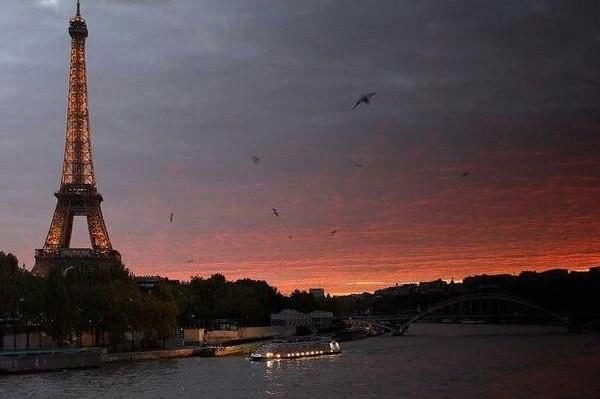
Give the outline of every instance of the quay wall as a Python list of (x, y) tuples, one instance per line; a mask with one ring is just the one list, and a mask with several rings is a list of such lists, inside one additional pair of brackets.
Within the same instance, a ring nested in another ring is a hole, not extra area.
[(185, 328), (184, 331), (184, 343), (187, 345), (195, 345), (203, 343), (205, 340), (205, 330), (202, 328)]
[(68, 369), (88, 368), (99, 367), (101, 364), (101, 350), (97, 349), (91, 350), (77, 350), (55, 351), (35, 351), (6, 353), (0, 354), (0, 373), (14, 373), (37, 372)]
[(198, 356), (198, 350), (195, 348), (182, 348), (180, 349), (175, 349), (154, 351), (142, 352), (132, 352), (120, 353), (102, 354), (102, 363), (129, 362), (131, 363), (140, 361), (175, 358)]
[(214, 331), (206, 331), (204, 335), (206, 342), (218, 344), (218, 343), (240, 339), (256, 339), (276, 337), (285, 337), (292, 336), (295, 332), (295, 328), (291, 327), (275, 326), (269, 326), (265, 327), (244, 327), (237, 330), (229, 331), (216, 330)]
[(245, 355), (249, 354), (259, 347), (263, 343), (259, 342), (249, 343), (236, 345), (217, 347), (214, 353), (214, 357), (232, 356), (236, 356)]

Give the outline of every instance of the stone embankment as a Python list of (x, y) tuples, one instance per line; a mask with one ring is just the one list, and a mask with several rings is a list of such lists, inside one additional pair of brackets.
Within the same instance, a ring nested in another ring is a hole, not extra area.
[(0, 373), (19, 373), (61, 370), (100, 367), (102, 363), (102, 349), (91, 348), (89, 349), (47, 350), (41, 351), (9, 352), (0, 353)]

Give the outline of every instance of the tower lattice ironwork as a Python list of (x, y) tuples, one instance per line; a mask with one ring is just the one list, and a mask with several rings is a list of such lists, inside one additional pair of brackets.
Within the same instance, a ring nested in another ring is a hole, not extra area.
[[(36, 250), (36, 261), (33, 271), (39, 275), (46, 275), (51, 267), (83, 266), (98, 266), (121, 262), (120, 254), (112, 248), (100, 205), (103, 199), (97, 189), (92, 158), (91, 134), (89, 118), (85, 44), (88, 34), (86, 21), (81, 15), (79, 0), (77, 0), (77, 14), (70, 19), (69, 34), (71, 38), (71, 48), (67, 113), (66, 140), (60, 190), (55, 193), (57, 204), (46, 240), (42, 249)], [(86, 217), (88, 226), (91, 248), (70, 248), (74, 216)]]

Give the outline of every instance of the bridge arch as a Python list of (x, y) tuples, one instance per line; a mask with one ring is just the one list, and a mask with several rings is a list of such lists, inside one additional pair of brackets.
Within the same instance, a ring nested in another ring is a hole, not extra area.
[(583, 331), (590, 330), (596, 328), (600, 328), (600, 319), (595, 319), (590, 321), (589, 321), (582, 325), (581, 328)]
[(350, 320), (349, 318), (348, 323), (353, 326), (364, 327), (375, 327), (379, 329), (388, 333), (397, 333), (397, 329), (385, 323), (379, 321), (368, 319), (355, 318)]
[(457, 304), (477, 300), (492, 300), (517, 304), (530, 309), (537, 311), (562, 324), (568, 327), (570, 326), (569, 321), (565, 318), (556, 313), (518, 297), (504, 294), (471, 294), (449, 299), (435, 304), (400, 325), (398, 329), (398, 333), (403, 334), (407, 331), (410, 325), (434, 313), (435, 312)]

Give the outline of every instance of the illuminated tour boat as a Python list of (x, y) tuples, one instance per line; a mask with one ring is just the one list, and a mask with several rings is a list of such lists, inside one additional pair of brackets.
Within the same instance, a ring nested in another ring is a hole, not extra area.
[(330, 339), (315, 338), (310, 339), (283, 341), (275, 341), (269, 344), (262, 345), (254, 352), (250, 356), (250, 360), (263, 361), (282, 359), (287, 359), (322, 356), (327, 355), (339, 354), (341, 350), (339, 343)]

